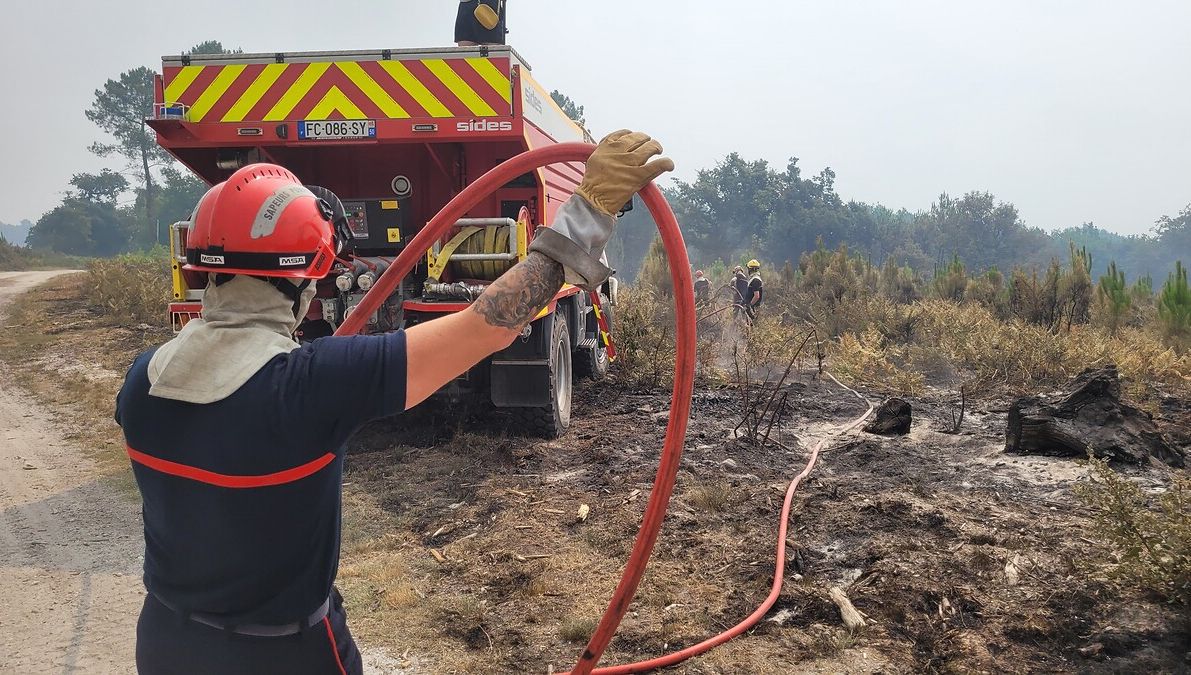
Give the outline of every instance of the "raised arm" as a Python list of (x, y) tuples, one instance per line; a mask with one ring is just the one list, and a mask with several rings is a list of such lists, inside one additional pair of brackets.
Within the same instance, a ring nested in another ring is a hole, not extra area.
[(407, 374), (406, 407), (413, 407), (487, 356), (508, 346), (532, 320), (563, 285), (564, 272), (561, 264), (535, 251), (489, 286), (473, 305), (464, 310), (407, 329)]
[(469, 308), (407, 329), (407, 372), (406, 407), (413, 407), (487, 356), (508, 346), (546, 305), (566, 281), (591, 291), (599, 287), (612, 272), (599, 261), (615, 227), (616, 213), (638, 190), (675, 165), (667, 158), (650, 159), (662, 152), (661, 145), (645, 134), (621, 130), (610, 135), (601, 142), (588, 161), (584, 179), (573, 197), (561, 207), (551, 226), (537, 230), (528, 257), (491, 284)]

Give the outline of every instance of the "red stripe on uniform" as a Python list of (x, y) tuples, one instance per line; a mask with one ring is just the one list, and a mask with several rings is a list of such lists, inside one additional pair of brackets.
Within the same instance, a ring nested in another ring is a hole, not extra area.
[(312, 461), (293, 468), (269, 474), (257, 475), (229, 475), (213, 472), (151, 456), (126, 446), (127, 452), (131, 460), (159, 472), (225, 488), (256, 488), (274, 486), (293, 482), (312, 475), (332, 462), (335, 458), (334, 453), (328, 453)]
[(324, 617), (323, 621), (327, 632), (331, 648), (341, 675), (347, 675), (346, 671), (343, 665), (340, 657), (338, 653), (336, 641), (328, 618)]

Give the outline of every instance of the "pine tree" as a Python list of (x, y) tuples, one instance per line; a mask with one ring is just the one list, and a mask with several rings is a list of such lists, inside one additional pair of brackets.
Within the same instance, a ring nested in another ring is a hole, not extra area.
[(643, 262), (636, 281), (637, 285), (641, 288), (648, 289), (662, 297), (668, 298), (673, 296), (673, 283), (670, 273), (667, 256), (660, 237), (656, 237), (651, 244)]
[(1185, 348), (1191, 340), (1191, 289), (1188, 285), (1188, 273), (1181, 261), (1176, 261), (1176, 268), (1168, 277), (1158, 298), (1158, 313), (1167, 336), (1177, 348)]
[(1098, 299), (1108, 320), (1111, 332), (1115, 336), (1124, 319), (1128, 316), (1132, 302), (1132, 298), (1125, 281), (1125, 276), (1123, 271), (1118, 270), (1115, 261), (1111, 261), (1107, 270), (1107, 274), (1100, 277), (1098, 291)]

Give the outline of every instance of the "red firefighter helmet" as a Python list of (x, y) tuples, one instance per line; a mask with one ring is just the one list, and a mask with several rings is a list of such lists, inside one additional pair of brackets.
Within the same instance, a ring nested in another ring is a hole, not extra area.
[(186, 243), (186, 271), (276, 277), (318, 279), (327, 275), (336, 259), (331, 212), (326, 203), (319, 199), (288, 170), (273, 164), (252, 164), (239, 169), (226, 181), (211, 188), (200, 201), (192, 217)]

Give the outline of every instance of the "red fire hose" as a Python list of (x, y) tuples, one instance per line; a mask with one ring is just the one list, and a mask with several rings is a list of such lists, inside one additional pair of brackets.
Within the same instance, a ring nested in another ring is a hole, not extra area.
[[(696, 344), (693, 287), (685, 243), (673, 213), (658, 188), (651, 183), (641, 191), (642, 198), (657, 223), (670, 264), (676, 300), (676, 354), (675, 377), (668, 427), (658, 469), (642, 523), (621, 580), (605, 613), (573, 672), (579, 674), (590, 673), (611, 640), (639, 585), (660, 530), (673, 488), (685, 437), (693, 386)], [(358, 333), (366, 320), (392, 292), (430, 247), (483, 198), (520, 175), (550, 164), (586, 161), (594, 149), (591, 144), (565, 143), (528, 151), (505, 161), (468, 186), (454, 198), (411, 240), (338, 329), (335, 335), (350, 335)]]
[[(658, 188), (651, 183), (639, 193), (657, 225), (670, 265), (676, 305), (675, 323), (676, 347), (675, 375), (668, 426), (654, 483), (641, 525), (620, 581), (603, 616), (574, 669), (567, 675), (607, 675), (643, 672), (671, 665), (706, 651), (748, 630), (770, 609), (780, 593), (785, 557), (786, 525), (793, 495), (801, 480), (810, 472), (826, 438), (815, 446), (805, 469), (791, 482), (783, 506), (777, 546), (777, 560), (773, 586), (764, 603), (740, 624), (699, 644), (665, 656), (638, 663), (595, 669), (600, 657), (612, 639), (637, 590), (660, 531), (676, 479), (689, 415), (696, 357), (696, 316), (691, 274), (685, 243), (674, 215)], [(364, 323), (437, 240), (484, 197), (519, 176), (549, 164), (586, 161), (595, 147), (589, 144), (566, 143), (528, 151), (503, 162), (460, 192), (410, 241), (334, 334), (347, 335), (358, 334)]]

